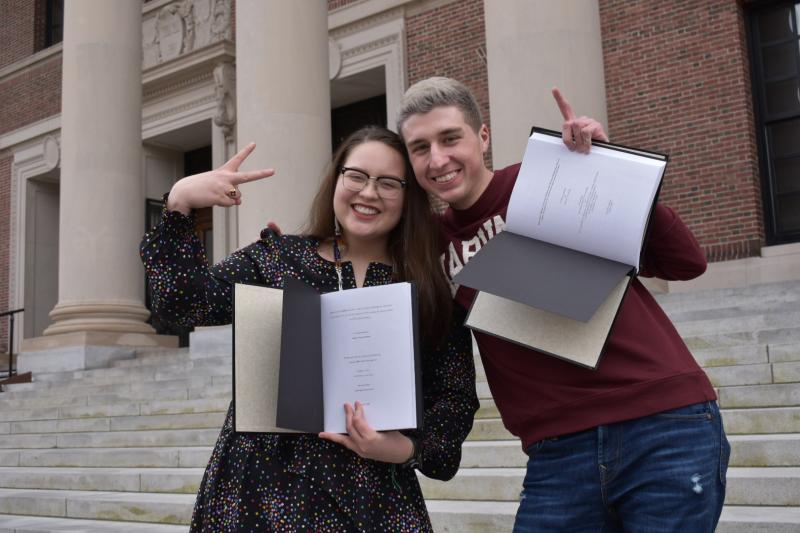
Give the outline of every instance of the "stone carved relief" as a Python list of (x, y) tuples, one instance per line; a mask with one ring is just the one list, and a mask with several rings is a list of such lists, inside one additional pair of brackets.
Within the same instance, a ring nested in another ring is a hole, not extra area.
[(145, 69), (214, 43), (226, 40), (232, 40), (231, 0), (177, 0), (159, 9), (146, 14), (143, 23), (143, 65)]
[(223, 62), (216, 65), (213, 71), (215, 87), (215, 93), (217, 108), (213, 120), (215, 125), (221, 128), (226, 138), (230, 137), (233, 132), (233, 127), (236, 121), (236, 113), (235, 68), (231, 63)]

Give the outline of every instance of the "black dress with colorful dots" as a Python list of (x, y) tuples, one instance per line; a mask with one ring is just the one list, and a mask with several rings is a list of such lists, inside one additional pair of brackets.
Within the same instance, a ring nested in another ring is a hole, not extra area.
[[(312, 435), (240, 434), (233, 431), (230, 408), (203, 478), (192, 517), (191, 531), (202, 532), (418, 532), (432, 531), (421, 491), (413, 468), (364, 459), (344, 447)], [(231, 293), (234, 282), (281, 287), (284, 276), (299, 279), (323, 292), (338, 290), (334, 264), (317, 255), (318, 240), (299, 236), (282, 236), (265, 229), (258, 241), (232, 254), (219, 264), (209, 267), (201, 244), (193, 232), (193, 218), (165, 209), (160, 224), (144, 237), (140, 250), (152, 294), (154, 314), (181, 325), (217, 325), (231, 323)], [(424, 413), (422, 429), (413, 433), (419, 444), (421, 472), (429, 477), (446, 480), (456, 474), (461, 456), (461, 445), (471, 429), (477, 402), (471, 336), (461, 325), (464, 316), (454, 316), (453, 326), (441, 348), (422, 357)], [(379, 263), (370, 263), (364, 286), (391, 283), (392, 267)], [(342, 273), (344, 288), (356, 287), (351, 263), (343, 263)]]

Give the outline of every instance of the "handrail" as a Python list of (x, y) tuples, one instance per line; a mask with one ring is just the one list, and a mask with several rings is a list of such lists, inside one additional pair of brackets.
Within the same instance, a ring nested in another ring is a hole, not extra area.
[(19, 308), (21, 309), (12, 310), (0, 313), (0, 317), (9, 316), (8, 351), (8, 372), (7, 377), (11, 378), (13, 374), (13, 368), (12, 364), (13, 360), (14, 332), (14, 315), (18, 313), (24, 312), (24, 308)]

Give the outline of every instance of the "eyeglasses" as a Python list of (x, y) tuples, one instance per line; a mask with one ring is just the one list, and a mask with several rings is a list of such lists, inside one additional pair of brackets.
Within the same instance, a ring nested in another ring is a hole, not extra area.
[(406, 181), (400, 178), (384, 176), (370, 176), (362, 170), (348, 167), (341, 167), (339, 170), (343, 178), (343, 183), (344, 187), (353, 192), (359, 192), (364, 190), (369, 180), (375, 180), (376, 190), (379, 197), (386, 199), (394, 199), (399, 197), (402, 191), (406, 186)]

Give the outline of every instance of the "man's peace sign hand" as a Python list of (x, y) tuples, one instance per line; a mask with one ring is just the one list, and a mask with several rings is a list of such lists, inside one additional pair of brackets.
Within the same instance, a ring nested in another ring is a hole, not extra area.
[(552, 93), (564, 119), (562, 127), (562, 137), (565, 144), (571, 151), (576, 151), (587, 154), (589, 153), (592, 139), (604, 141), (608, 142), (608, 138), (599, 122), (591, 118), (583, 116), (576, 119), (570, 105), (557, 87), (553, 87)]
[(175, 210), (187, 215), (193, 210), (212, 206), (228, 207), (241, 204), (242, 196), (238, 186), (245, 183), (265, 178), (274, 175), (274, 169), (265, 169), (239, 172), (239, 167), (255, 148), (255, 143), (250, 143), (219, 168), (214, 170), (186, 177), (178, 181), (172, 188), (169, 195), (167, 206), (169, 210)]

